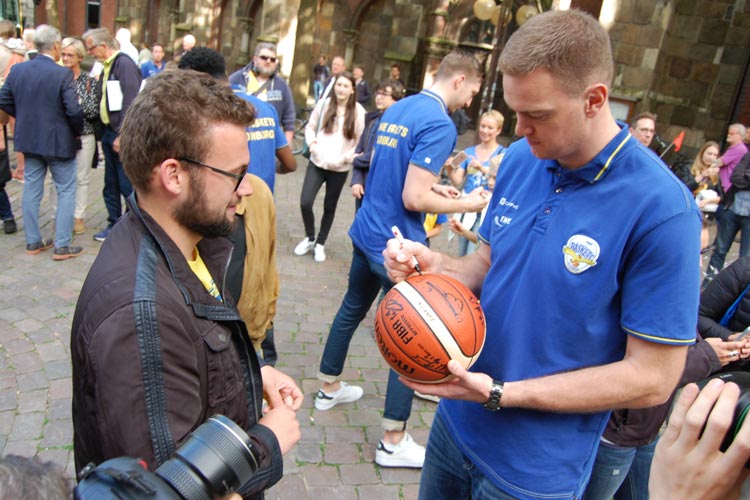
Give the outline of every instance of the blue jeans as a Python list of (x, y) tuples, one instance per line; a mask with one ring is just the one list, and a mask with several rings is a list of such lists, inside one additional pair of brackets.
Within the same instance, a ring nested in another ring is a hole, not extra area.
[[(361, 250), (354, 246), (347, 291), (330, 329), (321, 361), (318, 378), (325, 382), (331, 383), (342, 373), (351, 340), (355, 331), (365, 317), (381, 289), (386, 291), (395, 286), (388, 277), (384, 266), (370, 261)], [(413, 391), (400, 382), (396, 373), (390, 369), (386, 396), (383, 427), (387, 430), (403, 430), (410, 415), (413, 396)]]
[(484, 475), (461, 451), (456, 444), (439, 411), (432, 424), (429, 437), (424, 464), (422, 469), (419, 492), (419, 500), (461, 500), (465, 499), (500, 500), (510, 500), (516, 498), (501, 490)]
[(709, 270), (715, 270), (716, 273), (720, 272), (723, 268), (726, 256), (731, 246), (738, 231), (741, 231), (741, 237), (739, 257), (747, 257), (750, 253), (750, 216), (741, 216), (729, 209), (723, 211), (717, 225), (716, 246), (712, 254), (709, 264)]
[(317, 103), (321, 96), (324, 90), (324, 82), (322, 82), (317, 80), (313, 82), (314, 96), (316, 104)]
[(25, 239), (27, 244), (34, 244), (43, 240), (39, 227), (39, 210), (44, 191), (44, 182), (49, 168), (58, 196), (54, 244), (58, 248), (70, 245), (73, 228), (73, 221), (76, 191), (76, 162), (75, 158), (64, 160), (46, 158), (25, 154), (25, 182), (23, 190), (22, 205)]
[(648, 484), (654, 452), (658, 439), (640, 447), (616, 447), (602, 442), (599, 447), (595, 463), (583, 499), (588, 500), (608, 500), (612, 498), (616, 500), (639, 500), (648, 498)]
[(114, 141), (118, 136), (111, 128), (107, 127), (102, 138), (102, 147), (105, 158), (105, 167), (103, 196), (108, 215), (108, 221), (110, 226), (114, 225), (122, 214), (122, 207), (121, 196), (128, 197), (133, 190), (131, 182), (125, 173), (118, 154), (114, 151), (113, 146)]

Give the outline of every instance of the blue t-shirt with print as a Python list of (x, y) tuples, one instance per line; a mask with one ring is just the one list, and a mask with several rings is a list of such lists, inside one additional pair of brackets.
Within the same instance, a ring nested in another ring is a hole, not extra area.
[[(542, 377), (623, 360), (628, 336), (655, 343), (685, 346), (694, 343), (700, 273), (699, 263), (701, 216), (689, 191), (659, 160), (630, 135), (626, 126), (590, 163), (572, 171), (554, 161), (535, 158), (525, 138), (508, 147), (488, 211), (479, 231), (480, 240), (490, 246), (491, 265), (483, 283), (481, 300), (487, 323), (486, 343), (472, 370), (508, 382)], [(498, 488), (519, 499), (579, 499), (587, 483), (609, 412), (570, 414), (507, 408), (491, 413), (475, 402), (442, 400), (438, 409), (460, 448)]]
[[(469, 157), (458, 166), (466, 172), (463, 192), (467, 194), (471, 192), (478, 187), (482, 187), (488, 190), (488, 175), (483, 174), (480, 170), (470, 165), (472, 161), (477, 159), (477, 146), (466, 147), (465, 153)], [(483, 167), (492, 168), (491, 160), (503, 152), (505, 148), (499, 145), (485, 161), (480, 162)]]
[(391, 226), (397, 225), (406, 239), (425, 243), (426, 235), (423, 225), (423, 213), (407, 210), (404, 206), (402, 196), (407, 172), (410, 164), (426, 169), (437, 176), (456, 143), (456, 129), (448, 114), (446, 105), (442, 98), (430, 90), (424, 90), (418, 94), (400, 100), (385, 111), (379, 123), (369, 174), (366, 182), (367, 193), (350, 229), (349, 234), (354, 244), (365, 253), (368, 259), (379, 264), (383, 263), (382, 252), (388, 240), (393, 237)]
[(276, 150), (287, 146), (287, 141), (280, 124), (276, 110), (270, 105), (254, 96), (235, 90), (235, 94), (251, 103), (256, 111), (256, 118), (252, 125), (247, 128), (248, 144), (250, 156), (249, 172), (256, 175), (265, 181), (272, 193), (274, 192), (276, 173)]

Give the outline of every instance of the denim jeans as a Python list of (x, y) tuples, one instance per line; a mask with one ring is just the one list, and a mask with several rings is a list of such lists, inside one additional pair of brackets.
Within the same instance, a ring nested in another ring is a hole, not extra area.
[(105, 158), (105, 168), (103, 196), (108, 215), (108, 221), (110, 226), (114, 225), (122, 214), (122, 207), (121, 196), (128, 197), (133, 190), (132, 185), (125, 173), (118, 154), (114, 151), (113, 146), (114, 141), (118, 136), (111, 128), (107, 127), (102, 138), (102, 147)]
[(44, 190), (44, 181), (49, 167), (58, 197), (54, 243), (56, 248), (69, 246), (73, 229), (73, 215), (75, 206), (76, 186), (76, 167), (75, 158), (61, 160), (41, 157), (28, 154), (25, 157), (25, 182), (23, 190), (22, 204), (25, 238), (27, 244), (34, 244), (43, 240), (39, 227), (39, 212)]
[(316, 104), (318, 102), (324, 90), (324, 82), (322, 82), (317, 80), (313, 82), (314, 96)]
[[(380, 289), (387, 291), (395, 285), (389, 280), (384, 265), (371, 262), (360, 249), (354, 246), (352, 261), (349, 274), (348, 288), (341, 305), (330, 328), (320, 365), (318, 379), (327, 383), (335, 382), (342, 372), (352, 337), (358, 326), (366, 316)], [(413, 391), (400, 382), (396, 373), (390, 370), (386, 396), (383, 427), (387, 430), (403, 430), (410, 415), (413, 396)]]
[(418, 500), (467, 500), (471, 499), (494, 500), (508, 500), (516, 498), (501, 490), (484, 475), (461, 451), (456, 444), (439, 411), (432, 424), (428, 441), (425, 460), (422, 469)]
[(717, 274), (723, 268), (726, 256), (731, 246), (738, 231), (741, 231), (741, 239), (739, 257), (747, 257), (750, 253), (750, 216), (741, 216), (729, 209), (723, 211), (717, 225), (716, 246), (711, 257), (709, 264), (709, 269), (714, 270)]
[(639, 500), (648, 498), (648, 484), (654, 452), (658, 439), (640, 447), (617, 447), (602, 442), (599, 447), (595, 463), (583, 499), (588, 500), (608, 500), (612, 498), (616, 500)]

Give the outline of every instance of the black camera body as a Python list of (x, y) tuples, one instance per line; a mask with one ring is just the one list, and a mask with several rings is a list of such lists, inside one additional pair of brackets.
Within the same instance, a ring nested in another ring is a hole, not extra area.
[(258, 467), (260, 460), (259, 454), (244, 431), (230, 419), (222, 415), (212, 417), (196, 429), (176, 451), (174, 456), (165, 462), (152, 473), (143, 461), (126, 457), (120, 457), (108, 460), (97, 466), (90, 464), (79, 473), (79, 483), (74, 492), (74, 498), (80, 500), (113, 498), (138, 500), (145, 499), (172, 500), (207, 500), (223, 497), (235, 491), (252, 477)]
[(740, 396), (737, 402), (732, 423), (721, 445), (720, 449), (722, 452), (727, 450), (738, 433), (750, 410), (750, 373), (742, 371), (736, 371), (732, 372), (720, 373), (702, 380), (697, 383), (701, 390), (712, 380), (717, 378), (727, 382), (732, 382), (739, 386), (740, 390)]

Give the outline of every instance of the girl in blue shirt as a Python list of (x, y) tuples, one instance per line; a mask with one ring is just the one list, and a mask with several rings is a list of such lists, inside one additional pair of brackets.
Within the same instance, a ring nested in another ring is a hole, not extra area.
[[(466, 195), (478, 188), (488, 189), (488, 181), (490, 177), (495, 175), (505, 148), (497, 143), (497, 138), (501, 131), (504, 121), (503, 115), (495, 110), (489, 110), (480, 117), (478, 132), (481, 143), (465, 150), (467, 158), (456, 167), (450, 162), (446, 164), (450, 180), (457, 188), (462, 189), (462, 196)], [(459, 236), (459, 255), (462, 256), (473, 252), (474, 247), (468, 239), (461, 234), (460, 227), (476, 233), (483, 218), (480, 213), (457, 214), (458, 223), (451, 222), (451, 227)]]

